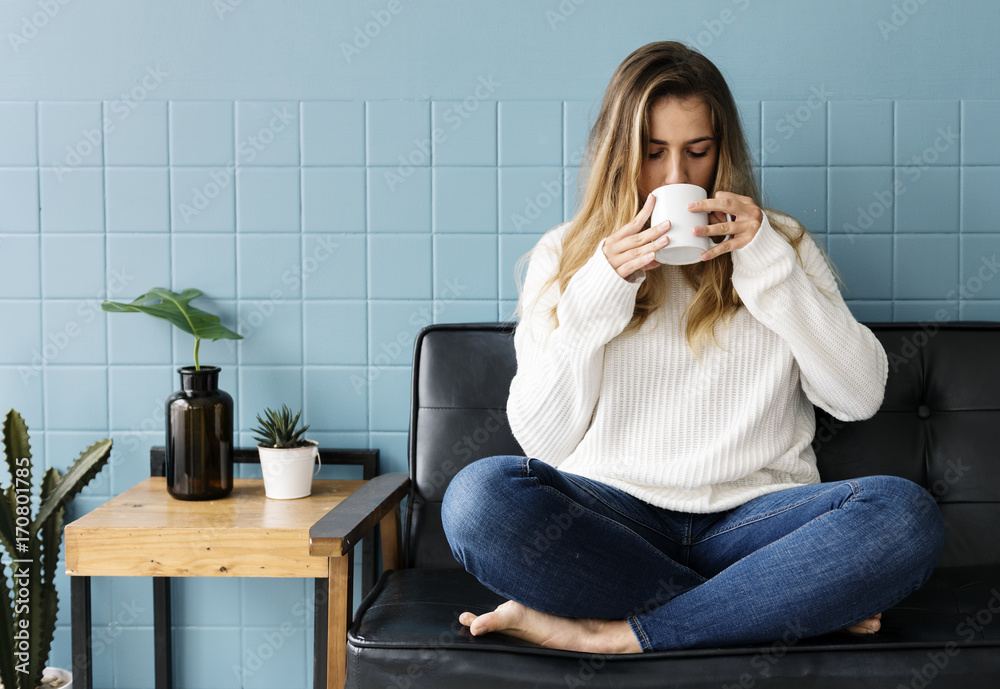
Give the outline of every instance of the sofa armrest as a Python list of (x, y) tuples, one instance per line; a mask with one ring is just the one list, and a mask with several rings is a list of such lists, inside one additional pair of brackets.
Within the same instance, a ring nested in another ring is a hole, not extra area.
[(314, 556), (339, 557), (349, 553), (356, 543), (382, 521), (384, 525), (389, 525), (388, 520), (396, 527), (393, 534), (382, 533), (384, 541), (388, 536), (398, 541), (399, 535), (398, 521), (399, 515), (399, 504), (410, 488), (410, 477), (402, 471), (380, 475), (368, 481), (310, 527), (309, 553)]

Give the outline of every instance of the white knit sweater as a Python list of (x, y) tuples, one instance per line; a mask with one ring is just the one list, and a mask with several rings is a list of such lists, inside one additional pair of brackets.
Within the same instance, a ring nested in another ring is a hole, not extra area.
[[(682, 313), (695, 294), (677, 266), (661, 266), (670, 279), (667, 300), (636, 332), (622, 334), (632, 314), (642, 275), (632, 283), (617, 275), (600, 247), (571, 280), (560, 298), (556, 284), (534, 301), (545, 279), (555, 271), (567, 222), (546, 233), (532, 251), (522, 296), (528, 306), (514, 334), (518, 370), (511, 384), (507, 410), (512, 430), (525, 453), (564, 470), (609, 484), (654, 505), (681, 512), (706, 513), (731, 509), (763, 494), (820, 481), (811, 444), (816, 424), (813, 403), (844, 422), (869, 418), (882, 406), (888, 370), (886, 353), (874, 334), (852, 316), (818, 247), (808, 234), (799, 246), (805, 269), (796, 260), (796, 251), (765, 219), (750, 244), (733, 251), (733, 283), (744, 304), (727, 327), (720, 322), (715, 329), (722, 351), (710, 337), (702, 346), (701, 365), (687, 345)], [(559, 327), (554, 329), (546, 310), (558, 301)]]

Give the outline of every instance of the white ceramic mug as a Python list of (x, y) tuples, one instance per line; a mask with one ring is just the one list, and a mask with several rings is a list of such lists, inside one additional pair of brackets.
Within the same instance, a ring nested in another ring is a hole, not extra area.
[(697, 185), (685, 184), (671, 184), (656, 188), (652, 193), (656, 199), (649, 223), (654, 226), (668, 219), (672, 222), (667, 234), (669, 241), (667, 245), (655, 253), (655, 260), (661, 264), (674, 265), (685, 265), (701, 262), (700, 255), (716, 245), (710, 236), (694, 236), (693, 231), (694, 226), (708, 226), (708, 213), (689, 211), (686, 206), (692, 202), (707, 199), (707, 191)]

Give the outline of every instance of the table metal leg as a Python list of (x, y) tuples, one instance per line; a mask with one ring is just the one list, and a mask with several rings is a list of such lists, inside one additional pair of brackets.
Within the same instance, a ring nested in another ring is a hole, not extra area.
[(328, 578), (315, 579), (314, 590), (313, 610), (314, 620), (314, 658), (313, 663), (314, 689), (325, 689), (327, 685), (327, 670), (328, 618)]
[(155, 652), (154, 661), (155, 689), (172, 689), (172, 630), (171, 607), (171, 589), (170, 578), (164, 577), (153, 577), (154, 629), (154, 646)]
[(92, 646), (91, 611), (91, 596), (90, 577), (82, 576), (71, 576), (71, 623), (72, 675), (74, 679), (74, 684), (77, 689), (93, 689)]
[(341, 557), (329, 558), (327, 640), (327, 689), (343, 689), (346, 679), (346, 634), (352, 620), (353, 612), (353, 549)]

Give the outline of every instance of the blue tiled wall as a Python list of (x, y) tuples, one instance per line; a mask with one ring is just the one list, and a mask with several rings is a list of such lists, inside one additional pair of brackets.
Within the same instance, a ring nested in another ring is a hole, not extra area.
[[(625, 54), (651, 39), (692, 39), (722, 66), (736, 92), (768, 205), (795, 215), (824, 243), (846, 282), (844, 296), (860, 321), (1000, 320), (1000, 200), (1000, 95), (992, 43), (963, 42), (961, 60), (947, 54), (931, 69), (921, 48), (944, 35), (991, 35), (1000, 22), (991, 2), (946, 9), (920, 3), (896, 26), (892, 4), (855, 0), (802, 15), (801, 4), (774, 3), (763, 9), (745, 0), (676, 4), (676, 30), (666, 21), (652, 32), (615, 17), (616, 3), (489, 4), (490, 29), (470, 43), (465, 5), (403, 6), (382, 39), (348, 61), (337, 47), (387, 4), (372, 2), (351, 11), (303, 2), (320, 26), (342, 19), (330, 36), (307, 32), (272, 6), (232, 3), (234, 13), (109, 1), (120, 13), (63, 3), (51, 26), (0, 64), (0, 220), (0, 407), (20, 410), (32, 428), (35, 456), (62, 468), (95, 438), (115, 439), (114, 461), (71, 507), (76, 517), (147, 476), (148, 447), (163, 443), (163, 401), (177, 386), (176, 367), (191, 363), (191, 338), (143, 315), (104, 315), (101, 299), (130, 300), (153, 285), (204, 290), (200, 303), (247, 336), (241, 343), (203, 343), (200, 360), (224, 367), (221, 386), (235, 397), (241, 442), (264, 404), (302, 406), (318, 440), (329, 446), (381, 448), (384, 471), (405, 471), (411, 352), (414, 333), (431, 322), (492, 321), (509, 317), (515, 304), (514, 265), (544, 231), (572, 215), (581, 151), (608, 76)], [(312, 587), (306, 581), (179, 580), (174, 593), (176, 674), (178, 687), (311, 687), (312, 619), (302, 610)], [(94, 580), (97, 686), (151, 686), (152, 603), (147, 580)], [(174, 79), (125, 110), (118, 93), (160, 59)], [(84, 36), (99, 27), (150, 39), (152, 47), (110, 45), (94, 53), (64, 36)], [(61, 620), (50, 662), (69, 666), (68, 579), (60, 574)], [(273, 55), (274, 65), (226, 60), (224, 51), (276, 43), (297, 49)], [(155, 42), (157, 22), (179, 34), (198, 26), (206, 53)], [(20, 0), (2, 14), (15, 29), (38, 8)], [(821, 24), (850, 29), (839, 35), (852, 49), (813, 34)], [(738, 50), (777, 26), (784, 42)], [(958, 64), (994, 65), (955, 80)], [(453, 41), (468, 62), (434, 51)], [(733, 25), (714, 23), (726, 8), (738, 10)], [(662, 3), (634, 2), (634, 13), (651, 12)], [(881, 70), (867, 71), (865, 54), (881, 61)], [(93, 69), (84, 76), (73, 71), (80, 61)], [(352, 476), (347, 470), (323, 469), (328, 476)], [(523, 36), (533, 40), (497, 41), (498, 36)], [(710, 30), (725, 25), (723, 41)]]

